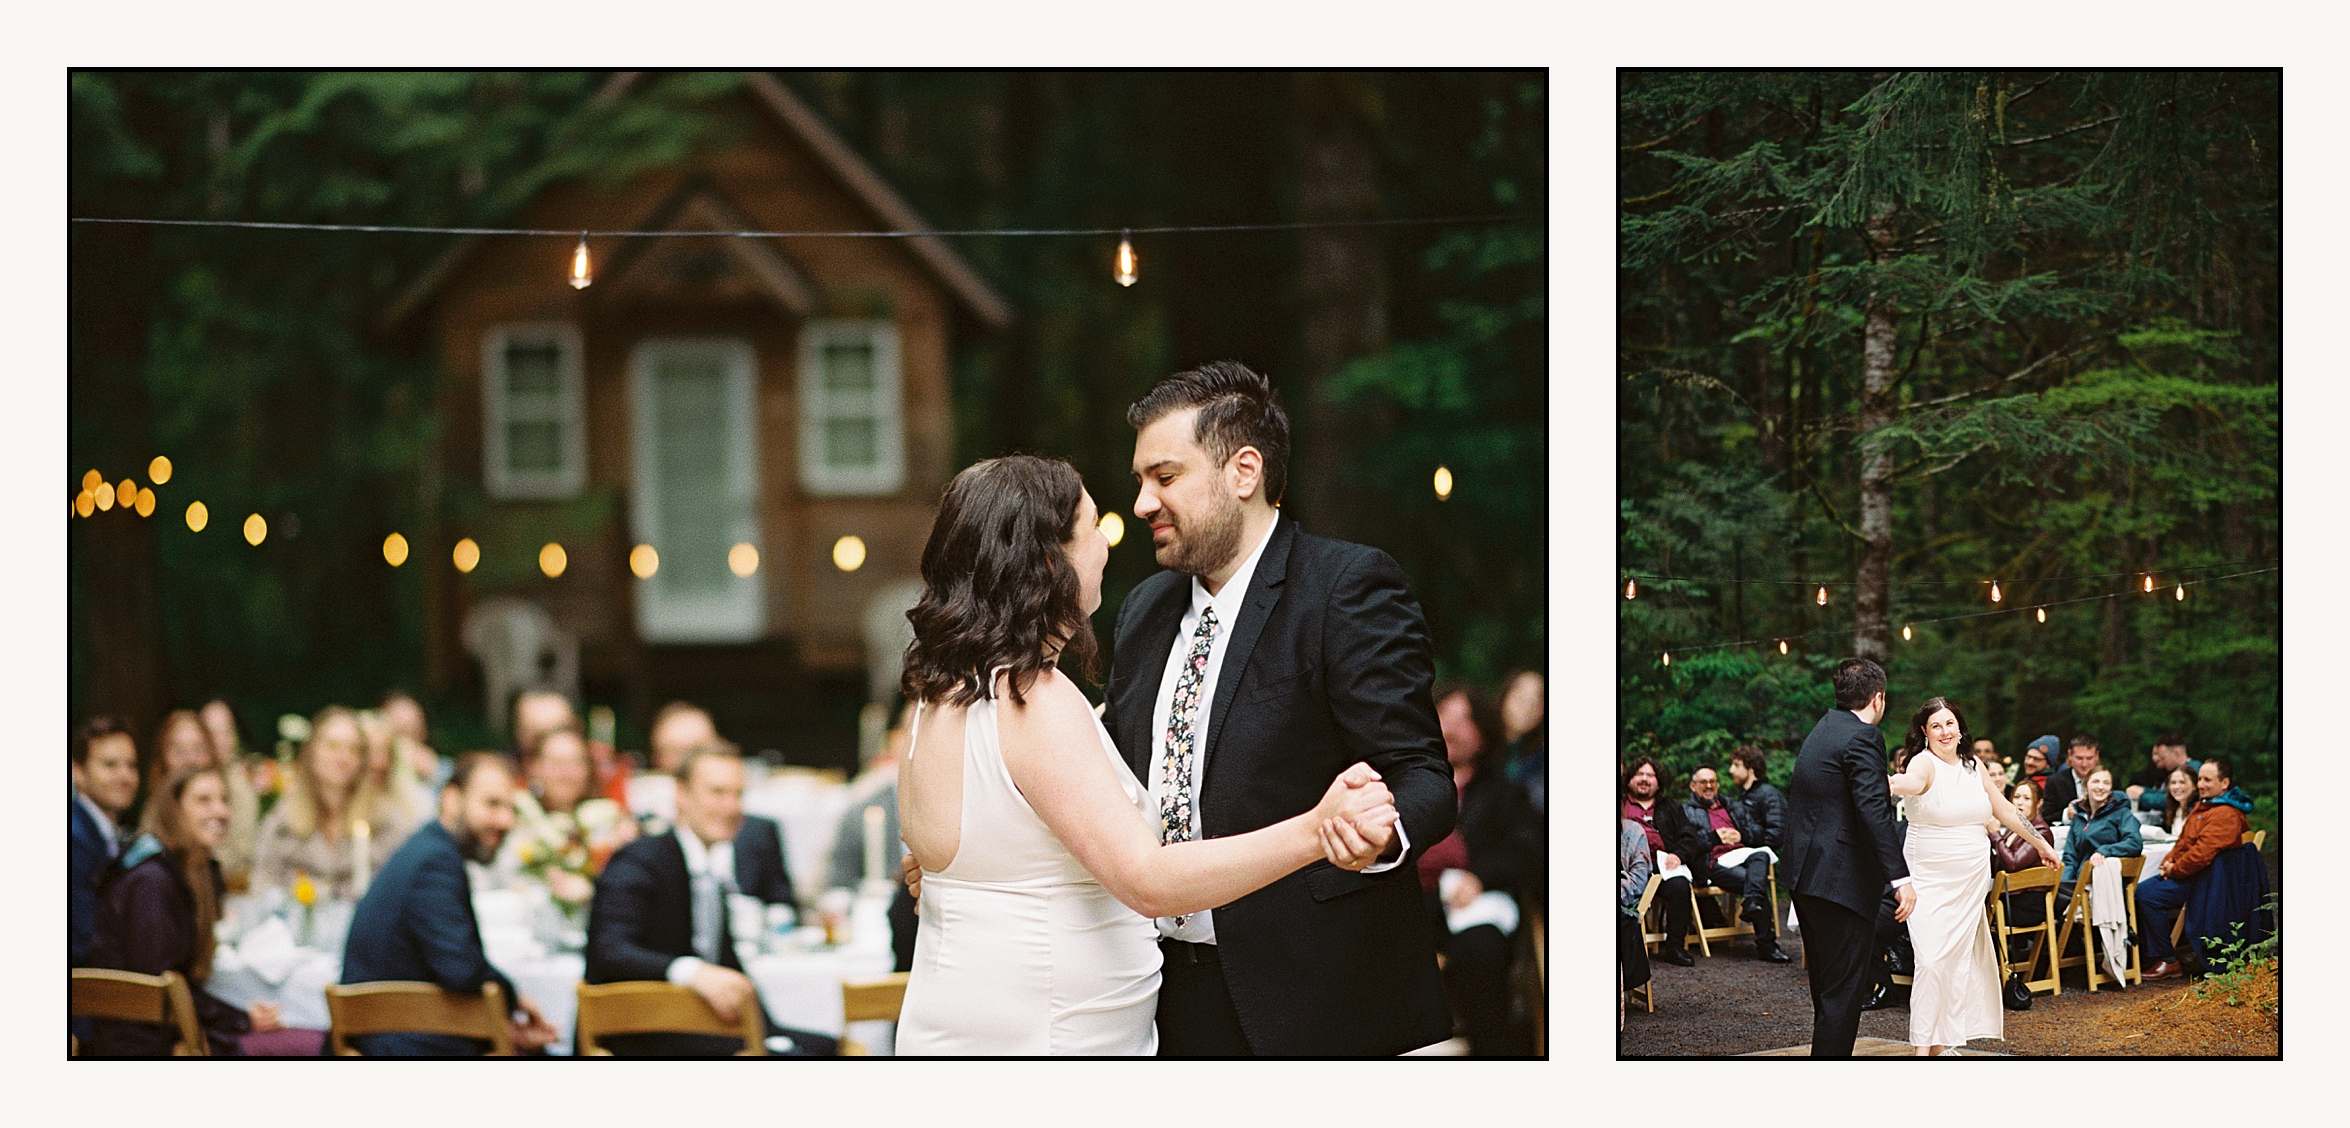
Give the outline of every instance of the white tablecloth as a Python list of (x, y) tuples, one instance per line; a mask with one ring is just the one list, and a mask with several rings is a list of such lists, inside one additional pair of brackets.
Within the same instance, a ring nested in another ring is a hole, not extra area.
[(815, 771), (788, 769), (763, 775), (746, 786), (743, 802), (745, 812), (773, 819), (781, 825), (787, 865), (795, 890), (805, 899), (812, 899), (826, 888), (829, 875), (831, 849), (838, 824), (848, 805), (849, 786)]
[[(758, 955), (749, 960), (746, 969), (773, 1019), (783, 1025), (840, 1038), (844, 1032), (842, 986), (845, 982), (878, 979), (893, 971), (892, 952), (842, 948), (829, 950), (787, 951)], [(860, 1023), (849, 1035), (879, 1057), (890, 1053), (894, 1024), (883, 1022)]]

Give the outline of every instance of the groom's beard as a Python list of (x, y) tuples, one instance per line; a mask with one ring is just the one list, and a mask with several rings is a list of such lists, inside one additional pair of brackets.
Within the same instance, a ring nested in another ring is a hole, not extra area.
[(1242, 506), (1231, 498), (1222, 498), (1214, 510), (1201, 516), (1195, 525), (1178, 517), (1175, 528), (1176, 535), (1169, 544), (1156, 550), (1155, 557), (1161, 566), (1177, 573), (1195, 576), (1206, 576), (1229, 561), (1237, 551), (1244, 526)]

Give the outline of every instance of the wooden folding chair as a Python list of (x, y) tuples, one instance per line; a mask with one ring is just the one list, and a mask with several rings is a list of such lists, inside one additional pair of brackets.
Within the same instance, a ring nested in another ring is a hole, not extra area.
[[(2021, 972), (2025, 975), (2027, 988), (2036, 994), (2044, 990), (2054, 995), (2061, 994), (2061, 982), (2055, 966), (2057, 926), (2053, 897), (2061, 875), (2047, 866), (2035, 866), (2020, 871), (1995, 873), (1989, 903), (1993, 938), (2004, 966), (2003, 980), (2007, 973)], [(2009, 903), (2014, 895), (2028, 895), (2036, 890), (2043, 904), (2042, 920), (2036, 925), (2017, 927), (2008, 919)], [(2011, 939), (2023, 935), (2032, 935), (2031, 950), (2022, 960), (2013, 959)], [(2045, 978), (2032, 977), (2045, 952), (2049, 957), (2049, 970)]]
[[(844, 1025), (868, 1021), (898, 1021), (910, 973), (899, 972), (874, 980), (842, 983)], [(840, 1043), (840, 1056), (870, 1056), (870, 1048), (845, 1036)]]
[(360, 1050), (348, 1044), (348, 1038), (378, 1034), (422, 1034), (458, 1036), (490, 1042), (490, 1056), (513, 1056), (515, 1052), (507, 1020), (509, 1006), (498, 982), (485, 982), (479, 994), (452, 993), (433, 983), (417, 981), (380, 981), (354, 984), (331, 984), (323, 988), (330, 1019), (328, 1047), (332, 1056), (361, 1057)]
[(184, 978), (172, 970), (156, 976), (110, 969), (76, 968), (70, 970), (69, 1017), (100, 1018), (159, 1025), (175, 1029), (179, 1039), (173, 1050), (174, 1056), (211, 1057), (210, 1044), (197, 1019), (191, 992)]
[[(1731, 897), (1726, 889), (1716, 886), (1697, 886), (1693, 884), (1692, 890), (1693, 908), (1691, 938), (1697, 941), (1704, 952), (1710, 957), (1710, 939), (1730, 939), (1753, 934), (1752, 922), (1743, 919), (1742, 897)], [(1695, 906), (1695, 899), (1700, 896), (1721, 899), (1718, 903), (1727, 904), (1725, 925), (1709, 927), (1705, 925)], [(1766, 890), (1775, 930), (1780, 917), (1775, 878), (1775, 861), (1767, 869)]]
[(744, 1008), (741, 1017), (732, 1023), (719, 1017), (703, 998), (688, 988), (658, 981), (628, 981), (597, 985), (581, 983), (577, 989), (578, 1011), (575, 1025), (578, 1056), (613, 1056), (599, 1040), (616, 1035), (647, 1033), (702, 1034), (740, 1038), (745, 1046), (734, 1056), (767, 1056), (762, 1010), (755, 998)]
[[(1638, 904), (1638, 910), (1642, 923), (1644, 944), (1651, 949), (1675, 938), (1664, 932), (1661, 918), (1654, 929), (1649, 927), (1649, 914), (1653, 908), (1661, 916), (1663, 909), (1653, 903), (1666, 880), (1653, 872)], [(1689, 895), (1691, 920), (1697, 920), (1697, 905), (1693, 889)], [(1710, 948), (1705, 945), (1703, 934), (1697, 933), (1701, 951), (1710, 956)]]
[[(2096, 992), (2101, 983), (2116, 982), (2115, 977), (2104, 972), (2096, 951), (2100, 935), (2090, 918), (2093, 865), (2085, 859), (2076, 879), (2076, 886), (2055, 943), (2055, 956), (2050, 969), (2051, 975), (2060, 975), (2063, 968), (2082, 966), (2089, 991)], [(2143, 857), (2119, 858), (2129, 930), (2134, 935), (2138, 922), (2136, 888), (2144, 863)], [(2142, 983), (2141, 956), (2138, 945), (2130, 944), (2124, 973), (2118, 981), (2126, 985)], [(2067, 955), (2076, 926), (2082, 931), (2083, 940), (2079, 955)]]
[[(1547, 1001), (1547, 986), (1544, 918), (1538, 906), (1527, 911), (1528, 926), (1534, 964), (1534, 977), (1531, 985), (1530, 1014), (1533, 1030), (1533, 1055), (1540, 1058), (1545, 1052), (1545, 1033)], [(1653, 988), (1654, 976), (1652, 972), (1649, 983), (1643, 986), (1650, 992), (1651, 1011), (1653, 1014)]]

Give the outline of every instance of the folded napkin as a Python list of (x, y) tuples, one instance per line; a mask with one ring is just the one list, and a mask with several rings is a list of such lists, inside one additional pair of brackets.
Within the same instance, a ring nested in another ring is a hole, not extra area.
[(1487, 924), (1493, 925), (1506, 935), (1514, 932), (1519, 922), (1519, 909), (1510, 894), (1489, 890), (1474, 898), (1465, 906), (1458, 909), (1446, 908), (1446, 919), (1448, 930), (1456, 934), (1472, 927)]
[(1726, 852), (1719, 858), (1717, 864), (1724, 868), (1734, 868), (1741, 865), (1753, 855), (1758, 853), (1767, 856), (1773, 864), (1779, 859), (1770, 847), (1739, 847)]
[(241, 962), (270, 987), (281, 986), (307, 955), (296, 943), (291, 929), (281, 917), (271, 916), (261, 921), (246, 932), (235, 948)]

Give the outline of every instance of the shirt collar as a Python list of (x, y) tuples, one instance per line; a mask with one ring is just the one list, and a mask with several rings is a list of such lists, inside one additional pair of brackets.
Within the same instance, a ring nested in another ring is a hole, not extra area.
[(1192, 612), (1195, 616), (1208, 606), (1215, 606), (1219, 621), (1228, 629), (1235, 619), (1259, 561), (1280, 519), (1279, 509), (1274, 511), (1274, 523), (1269, 525), (1252, 550), (1217, 594), (1210, 596), (1201, 577), (1192, 576)]
[(728, 840), (709, 845), (704, 843), (680, 821), (673, 829), (685, 857), (686, 865), (690, 874), (708, 873), (729, 882), (732, 878), (732, 843)]

